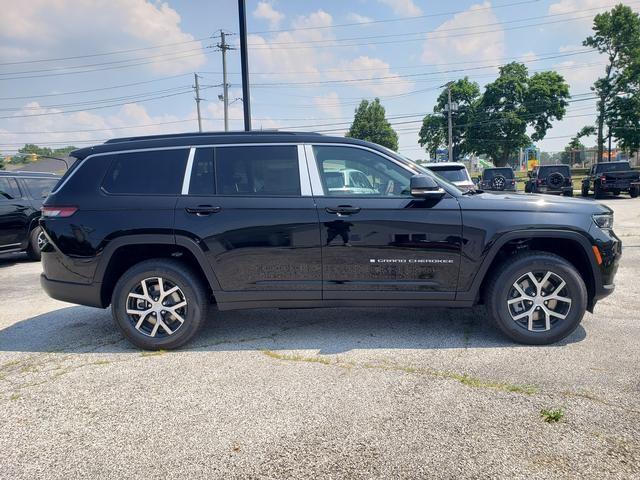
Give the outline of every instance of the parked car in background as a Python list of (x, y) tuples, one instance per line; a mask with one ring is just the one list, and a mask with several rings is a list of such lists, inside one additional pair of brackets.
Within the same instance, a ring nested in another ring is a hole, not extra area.
[(567, 165), (542, 165), (534, 168), (528, 175), (529, 178), (525, 184), (525, 192), (531, 193), (561, 194), (567, 196), (573, 196), (573, 187), (570, 167)]
[[(427, 316), (433, 307), (471, 307), (482, 302), (503, 332), (518, 343), (547, 344), (563, 339), (577, 328), (587, 310), (613, 291), (622, 245), (614, 233), (612, 209), (597, 202), (559, 198), (541, 202), (533, 195), (490, 195), (474, 189), (463, 192), (457, 186), (403, 156), (375, 144), (349, 138), (287, 132), (240, 132), (167, 135), (118, 139), (72, 152), (77, 161), (44, 202), (40, 223), (48, 240), (43, 249), (41, 285), (53, 299), (104, 308), (109, 307), (123, 335), (137, 346), (148, 349), (176, 348), (190, 340), (205, 323), (213, 302), (219, 311), (258, 308), (421, 307)], [(337, 172), (344, 176), (359, 171), (369, 180), (365, 190), (346, 191), (335, 189)]]
[(485, 168), (483, 171), (478, 183), (478, 188), (487, 191), (517, 191), (515, 175), (513, 169), (510, 167), (498, 167), (496, 168)]
[(41, 172), (0, 171), (0, 253), (20, 251), (26, 251), (29, 257), (34, 260), (40, 260), (41, 250), (47, 240), (38, 224), (42, 202), (53, 189), (59, 179), (57, 175)]
[(464, 191), (474, 189), (475, 185), (470, 176), (466, 167), (463, 163), (455, 162), (435, 162), (431, 163), (427, 163), (422, 165), (429, 169), (452, 183), (462, 190)]
[(601, 198), (604, 194), (611, 193), (616, 196), (623, 192), (628, 192), (632, 198), (638, 197), (640, 193), (640, 173), (632, 169), (628, 161), (619, 161), (615, 162), (609, 162), (597, 163), (592, 166), (588, 176), (583, 179), (581, 191), (582, 196), (587, 196), (592, 189), (596, 198)]

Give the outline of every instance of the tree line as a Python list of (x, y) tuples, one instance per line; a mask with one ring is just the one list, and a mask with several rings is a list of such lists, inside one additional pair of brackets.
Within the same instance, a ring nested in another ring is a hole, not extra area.
[[(467, 154), (486, 155), (498, 166), (504, 166), (519, 150), (545, 138), (554, 121), (563, 119), (571, 99), (568, 85), (563, 76), (553, 70), (530, 74), (526, 66), (518, 61), (501, 66), (496, 80), (486, 85), (482, 93), (479, 85), (465, 77), (452, 82), (441, 92), (431, 113), (425, 116), (419, 134), (419, 144), (433, 157), (448, 144), (448, 130), (446, 110), (450, 88), (451, 100), (457, 107), (452, 133), (453, 159)], [(569, 142), (562, 157), (565, 161), (571, 151), (584, 148), (581, 138), (596, 134), (597, 160), (602, 161), (606, 142), (614, 139), (618, 148), (631, 154), (640, 151), (640, 16), (627, 6), (620, 4), (609, 11), (596, 15), (593, 22), (593, 33), (583, 41), (583, 45), (594, 49), (607, 58), (604, 75), (597, 80), (591, 88), (597, 98), (597, 113), (593, 124), (584, 126)], [(385, 110), (377, 98), (373, 101), (363, 100), (356, 109), (353, 122), (346, 136), (375, 142), (394, 150), (398, 149), (398, 136), (385, 116)]]

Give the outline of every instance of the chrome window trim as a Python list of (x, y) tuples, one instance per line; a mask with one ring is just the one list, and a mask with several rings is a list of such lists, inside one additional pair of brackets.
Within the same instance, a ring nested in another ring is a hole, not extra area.
[(196, 149), (195, 147), (191, 147), (189, 151), (187, 162), (185, 169), (184, 175), (183, 176), (183, 180), (181, 192), (182, 195), (188, 195), (189, 191), (192, 170)]
[(345, 143), (327, 143), (324, 142), (320, 143), (306, 144), (305, 147), (307, 154), (307, 162), (310, 158), (314, 168), (309, 164), (310, 174), (314, 169), (317, 176), (317, 187), (313, 180), (313, 175), (311, 175), (312, 180), (313, 192), (315, 196), (326, 196), (323, 184), (320, 177), (320, 169), (315, 157), (313, 150), (313, 146), (334, 146), (360, 149), (365, 150), (378, 155), (390, 161), (399, 167), (413, 175), (420, 174), (421, 172), (412, 170), (402, 163), (390, 156), (377, 150), (364, 146)]
[(297, 144), (298, 165), (299, 171), (299, 177), (301, 196), (306, 197), (312, 196), (312, 189), (305, 151), (305, 148), (303, 144)]

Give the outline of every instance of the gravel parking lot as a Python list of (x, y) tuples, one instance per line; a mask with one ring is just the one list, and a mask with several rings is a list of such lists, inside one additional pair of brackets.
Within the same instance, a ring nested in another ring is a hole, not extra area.
[[(510, 343), (486, 320), (483, 309), (452, 311), (440, 309), (266, 310), (215, 313), (200, 337), (186, 348), (175, 352), (142, 352), (131, 347), (115, 328), (109, 312), (50, 300), (39, 288), (40, 265), (20, 255), (0, 256), (0, 420), (0, 478), (363, 478), (542, 477), (637, 478), (640, 473), (640, 300), (637, 285), (640, 262), (640, 201), (623, 198), (604, 201), (616, 211), (616, 230), (625, 246), (615, 294), (598, 304), (595, 315), (587, 314), (580, 329), (560, 345), (530, 348)], [(540, 411), (561, 409), (564, 414), (558, 423), (547, 423)]]

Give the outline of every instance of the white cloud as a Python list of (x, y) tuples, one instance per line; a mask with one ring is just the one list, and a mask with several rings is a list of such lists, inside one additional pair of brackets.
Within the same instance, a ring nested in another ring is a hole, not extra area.
[[(193, 70), (205, 62), (201, 42), (191, 42), (195, 38), (181, 29), (179, 14), (166, 3), (153, 2), (145, 0), (94, 0), (90, 2), (80, 2), (72, 0), (31, 0), (27, 2), (16, 1), (4, 2), (0, 19), (0, 56), (5, 61), (63, 57), (92, 53), (125, 50), (165, 44), (174, 44), (170, 47), (131, 53), (129, 59), (169, 54), (169, 59), (156, 58), (147, 60), (154, 71), (165, 73), (180, 73)], [(70, 61), (64, 65), (78, 65), (94, 62)], [(105, 57), (104, 61), (108, 62), (111, 57)]]
[(319, 112), (325, 116), (329, 118), (338, 118), (342, 116), (342, 111), (341, 104), (339, 96), (336, 92), (331, 92), (325, 95), (314, 96), (313, 101), (317, 107)]
[(264, 1), (260, 1), (256, 8), (253, 12), (253, 16), (256, 18), (265, 20), (269, 22), (271, 28), (277, 28), (281, 21), (286, 17), (283, 13), (276, 11), (270, 3)]
[(472, 5), (469, 9), (456, 15), (450, 20), (444, 22), (434, 31), (428, 34), (423, 47), (422, 60), (426, 63), (443, 63), (453, 59), (457, 61), (472, 60), (493, 60), (504, 56), (505, 46), (505, 36), (502, 27), (497, 27), (488, 32), (483, 29), (477, 30), (485, 33), (463, 36), (456, 36), (461, 32), (472, 32), (478, 28), (473, 25), (478, 25), (500, 23), (492, 9), (489, 0), (483, 3)]
[(373, 19), (367, 16), (361, 15), (357, 13), (349, 13), (347, 16), (348, 20), (354, 23), (368, 23), (373, 21)]
[[(392, 72), (389, 64), (378, 58), (366, 56), (360, 56), (352, 60), (343, 62), (341, 66), (328, 73), (330, 78), (351, 80), (356, 79), (370, 79), (372, 80), (351, 82), (352, 85), (372, 94), (377, 96), (403, 94), (409, 91), (413, 87), (413, 82), (405, 78), (397, 77), (398, 73)], [(391, 78), (381, 78), (383, 77), (393, 77)]]
[[(308, 15), (298, 17), (291, 23), (294, 30), (279, 33), (269, 38), (254, 34), (248, 36), (248, 42), (251, 46), (252, 50), (250, 57), (252, 72), (295, 72), (276, 76), (260, 77), (261, 81), (267, 78), (269, 82), (280, 81), (298, 81), (302, 79), (309, 81), (317, 79), (319, 75), (319, 65), (331, 61), (331, 53), (323, 47), (331, 44), (333, 36), (329, 29), (309, 30), (299, 30), (302, 28), (324, 26), (331, 26), (333, 21), (331, 15), (321, 10)], [(316, 48), (313, 44), (300, 44), (309, 41), (327, 41)]]
[(382, 3), (387, 5), (392, 8), (394, 12), (398, 15), (410, 17), (414, 16), (418, 16), (422, 14), (422, 10), (411, 0), (378, 0)]

